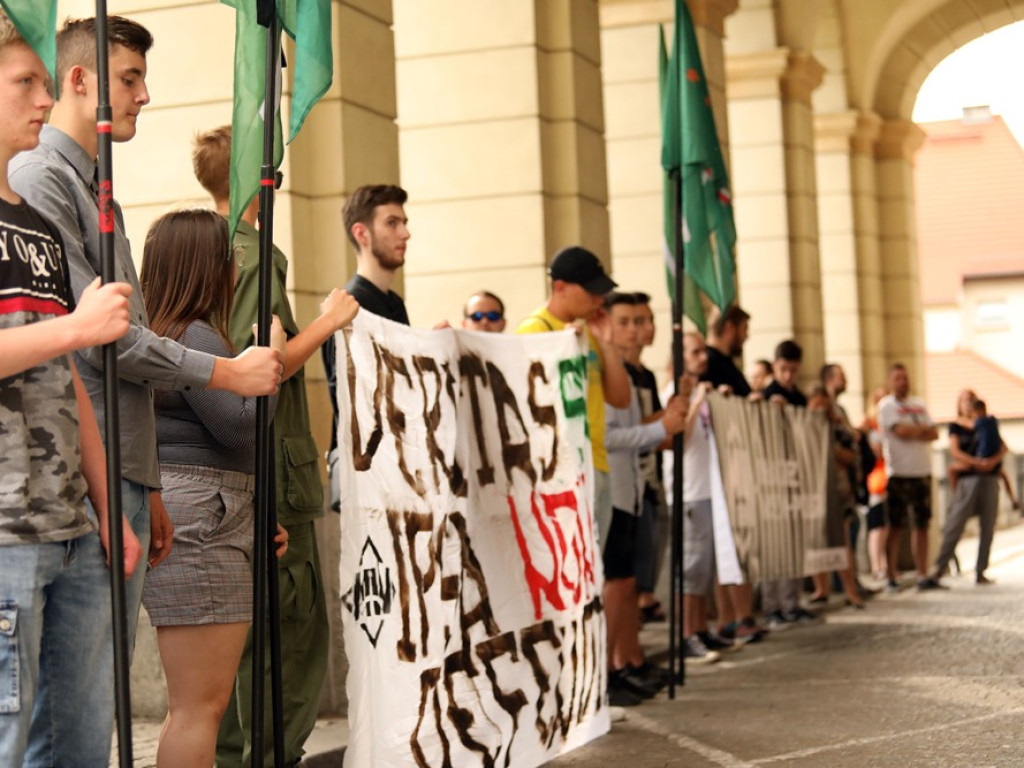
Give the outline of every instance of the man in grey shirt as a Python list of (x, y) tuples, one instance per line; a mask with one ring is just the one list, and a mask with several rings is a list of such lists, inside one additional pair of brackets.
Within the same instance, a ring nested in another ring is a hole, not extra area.
[[(154, 568), (171, 551), (172, 527), (158, 495), (160, 484), (152, 390), (225, 389), (246, 397), (276, 393), (283, 367), (279, 354), (269, 348), (250, 348), (235, 358), (221, 358), (192, 350), (150, 332), (144, 302), (119, 206), (114, 202), (115, 277), (131, 285), (129, 332), (117, 342), (118, 361), (123, 510), (144, 550), (149, 546), (149, 565)], [(100, 272), (97, 172), (97, 94), (95, 20), (69, 20), (58, 35), (58, 78), (60, 94), (35, 150), (17, 155), (9, 169), (10, 186), (58, 228), (63, 239), (76, 299)], [(153, 42), (149, 31), (134, 22), (112, 15), (108, 20), (112, 138), (119, 143), (134, 137), (138, 113), (150, 101), (146, 85), (146, 54)], [(103, 395), (102, 347), (76, 352), (75, 361), (94, 406), (102, 432), (105, 415)], [(130, 645), (133, 644), (145, 570), (140, 568), (127, 584)]]

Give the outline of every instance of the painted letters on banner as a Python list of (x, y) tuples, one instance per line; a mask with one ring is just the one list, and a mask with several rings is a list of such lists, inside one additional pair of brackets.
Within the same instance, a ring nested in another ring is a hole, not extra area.
[(806, 409), (763, 402), (753, 403), (739, 397), (726, 397), (713, 393), (708, 397), (724, 492), (739, 565), (749, 582), (795, 577), (846, 567), (846, 549), (827, 538), (829, 521), (826, 479), (832, 458), (828, 427), (823, 414)]
[(341, 512), (341, 583), (346, 650), (350, 665), (348, 681), (350, 739), (345, 758), (346, 767), (536, 766), (607, 731), (604, 615), (600, 599), (602, 578), (593, 522), (591, 465), (585, 406), (586, 372), (581, 341), (571, 332), (521, 336), (409, 329), (362, 311), (337, 339)]

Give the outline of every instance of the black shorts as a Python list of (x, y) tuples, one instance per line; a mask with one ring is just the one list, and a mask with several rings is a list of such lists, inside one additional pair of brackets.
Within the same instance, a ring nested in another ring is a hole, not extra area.
[(610, 580), (631, 578), (636, 576), (635, 563), (635, 547), (638, 517), (618, 508), (613, 508), (613, 515), (603, 553), (603, 558), (605, 578)]
[(886, 504), (883, 500), (882, 502), (871, 506), (868, 510), (866, 517), (866, 522), (867, 530), (870, 531), (886, 526), (886, 512), (885, 508)]
[(887, 507), (889, 524), (895, 528), (906, 528), (909, 515), (909, 508), (913, 508), (915, 528), (924, 529), (928, 527), (932, 515), (931, 504), (931, 477), (898, 477), (894, 476), (889, 478), (887, 486)]

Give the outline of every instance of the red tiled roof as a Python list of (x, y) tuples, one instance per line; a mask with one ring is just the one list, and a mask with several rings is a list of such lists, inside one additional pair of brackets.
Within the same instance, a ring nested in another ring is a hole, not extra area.
[(989, 122), (979, 123), (948, 121), (920, 124), (928, 136), (915, 158), (916, 198), (922, 302), (925, 306), (957, 302), (963, 275), (997, 274), (1024, 270), (1024, 151), (1000, 117), (994, 115)]
[(986, 402), (989, 413), (1001, 419), (1024, 417), (1024, 379), (1016, 375), (974, 352), (959, 350), (948, 353), (927, 353), (925, 357), (926, 375), (926, 400), (930, 414), (936, 422), (947, 422), (956, 417), (956, 400), (960, 391), (966, 388), (972, 389)]

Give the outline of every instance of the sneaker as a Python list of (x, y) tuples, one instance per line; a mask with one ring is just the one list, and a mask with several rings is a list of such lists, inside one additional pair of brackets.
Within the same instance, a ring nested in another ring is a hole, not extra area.
[(615, 688), (629, 692), (644, 699), (653, 698), (657, 693), (657, 689), (635, 673), (631, 668), (625, 667), (619, 670), (609, 671), (608, 676), (608, 684), (609, 690)]
[(720, 655), (717, 651), (709, 650), (699, 636), (695, 634), (683, 640), (682, 657), (690, 663), (701, 664), (710, 664), (719, 661)]
[(671, 674), (668, 669), (659, 667), (646, 661), (641, 666), (628, 666), (627, 669), (635, 676), (643, 680), (646, 685), (654, 690), (659, 691), (669, 684)]
[(735, 638), (737, 641), (754, 643), (761, 642), (769, 634), (767, 629), (758, 625), (753, 618), (748, 616), (741, 620), (736, 628), (736, 634)]
[[(613, 705), (609, 705), (608, 708), (610, 722), (614, 723), (622, 721), (626, 719), (626, 713), (624, 707)], [(638, 699), (637, 703), (639, 703)]]
[(792, 624), (803, 625), (809, 625), (823, 623), (825, 619), (819, 615), (802, 608), (798, 608), (785, 615), (786, 620)]
[(743, 643), (737, 643), (733, 640), (731, 640), (717, 636), (706, 630), (697, 633), (704, 645), (711, 651), (726, 652), (737, 651), (741, 649)]
[(896, 593), (901, 591), (901, 586), (896, 580), (892, 579), (888, 579), (886, 584), (884, 588), (886, 593)]
[(942, 589), (946, 589), (935, 577), (930, 576), (926, 577), (918, 578), (917, 587), (917, 591), (926, 591)]
[(644, 700), (639, 696), (624, 689), (612, 686), (609, 677), (609, 685), (607, 693), (608, 699), (608, 704), (612, 713), (616, 710), (622, 711), (622, 708), (638, 706)]
[(772, 611), (766, 618), (765, 625), (770, 632), (781, 632), (790, 628), (791, 623), (781, 611)]
[(985, 585), (990, 585), (996, 582), (992, 579), (988, 578), (984, 573), (978, 573), (976, 577), (976, 585), (982, 586)]

